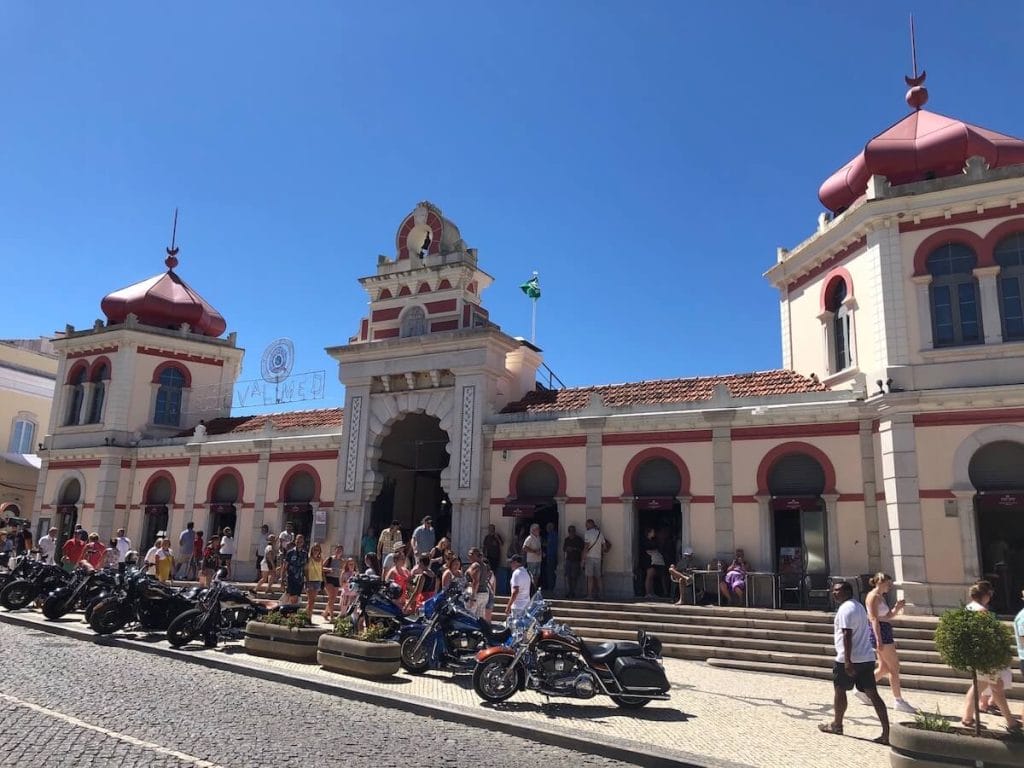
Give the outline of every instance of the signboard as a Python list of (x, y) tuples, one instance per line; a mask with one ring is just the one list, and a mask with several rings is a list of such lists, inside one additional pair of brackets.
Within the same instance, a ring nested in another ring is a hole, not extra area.
[(531, 503), (510, 502), (504, 505), (502, 509), (502, 514), (504, 517), (525, 518), (530, 518), (534, 516), (536, 509), (536, 505)]
[(643, 498), (637, 498), (635, 502), (637, 510), (670, 511), (674, 509), (676, 501), (675, 497), (647, 497)]
[(328, 510), (324, 509), (317, 509), (314, 514), (314, 518), (311, 537), (313, 542), (324, 542), (327, 537), (327, 532)]
[(802, 572), (803, 568), (801, 547), (779, 547), (779, 574), (798, 574)]
[(773, 511), (783, 511), (788, 510), (801, 511), (818, 510), (822, 509), (822, 501), (820, 497), (816, 496), (800, 496), (796, 497), (773, 497), (771, 502)]
[(1008, 492), (1004, 493), (994, 493), (980, 494), (978, 497), (978, 509), (984, 511), (1015, 510), (1024, 508), (1024, 493), (1014, 492)]

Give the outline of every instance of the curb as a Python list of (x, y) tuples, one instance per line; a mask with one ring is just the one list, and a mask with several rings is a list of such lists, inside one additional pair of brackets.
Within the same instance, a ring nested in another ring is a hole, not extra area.
[(0, 616), (0, 623), (31, 629), (99, 645), (115, 646), (139, 652), (181, 660), (202, 666), (349, 699), (490, 731), (495, 731), (546, 744), (642, 766), (697, 768), (751, 768), (743, 764), (675, 750), (657, 750), (626, 741), (599, 736), (588, 732), (572, 731), (536, 724), (499, 719), (502, 710), (489, 709), (479, 713), (461, 706), (440, 703), (421, 696), (399, 698), (340, 679), (329, 683), (311, 676), (252, 666), (228, 659), (202, 655), (114, 636), (90, 636), (61, 624), (37, 621), (4, 611)]

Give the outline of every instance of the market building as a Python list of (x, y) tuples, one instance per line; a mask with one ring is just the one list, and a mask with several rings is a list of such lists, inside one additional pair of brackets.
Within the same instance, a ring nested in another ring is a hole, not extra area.
[(641, 536), (651, 527), (673, 556), (690, 546), (701, 564), (743, 548), (760, 575), (754, 602), (824, 605), (829, 579), (890, 569), (913, 611), (932, 612), (962, 601), (966, 585), (984, 573), (997, 580), (1004, 609), (1024, 583), (1024, 222), (1024, 141), (922, 109), (928, 96), (919, 77), (906, 96), (912, 112), (876, 137), (820, 187), (826, 209), (810, 238), (779, 255), (765, 277), (780, 291), (782, 367), (774, 371), (569, 388), (541, 386), (542, 350), (504, 332), (489, 316), (482, 297), (492, 281), (454, 223), (433, 204), (422, 202), (398, 224), (393, 256), (379, 256), (374, 273), (360, 279), (371, 306), (346, 343), (327, 349), (345, 386), (344, 407), (251, 417), (230, 416), (230, 394), (244, 354), (218, 312), (178, 276), (176, 252), (168, 254), (167, 272), (108, 295), (101, 304), (107, 319), (59, 338), (58, 389), (42, 458), (34, 518), (40, 526), (56, 520), (65, 532), (77, 521), (105, 537), (120, 525), (143, 547), (162, 529), (177, 533), (189, 519), (205, 530), (229, 525), (237, 531), (239, 574), (252, 575), (256, 534), (264, 522), (279, 531), (286, 521), (354, 552), (363, 532), (398, 519), (407, 532), (428, 513), (461, 551), (479, 542), (491, 523), (508, 539), (525, 522), (553, 523), (561, 535), (593, 517), (613, 544), (603, 569), (609, 596), (634, 595)]

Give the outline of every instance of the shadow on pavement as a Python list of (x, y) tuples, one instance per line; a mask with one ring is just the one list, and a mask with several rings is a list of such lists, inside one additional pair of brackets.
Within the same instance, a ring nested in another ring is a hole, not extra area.
[(688, 722), (696, 716), (675, 709), (664, 707), (657, 707), (650, 709), (636, 709), (624, 710), (613, 704), (606, 706), (577, 704), (565, 702), (539, 704), (530, 702), (509, 701), (500, 703), (481, 702), (480, 706), (499, 712), (515, 712), (541, 714), (550, 719), (566, 717), (599, 721), (616, 716), (626, 717), (632, 720), (641, 720), (651, 722)]

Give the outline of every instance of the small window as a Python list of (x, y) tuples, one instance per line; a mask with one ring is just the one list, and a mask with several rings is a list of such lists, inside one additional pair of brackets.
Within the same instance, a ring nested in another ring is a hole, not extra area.
[(13, 453), (26, 454), (34, 452), (33, 448), (35, 435), (36, 425), (33, 421), (20, 417), (14, 422), (9, 445), (9, 451)]
[(160, 374), (154, 416), (154, 425), (179, 426), (180, 422), (182, 398), (182, 392), (185, 386), (185, 375), (178, 369), (170, 366)]
[(1013, 234), (999, 242), (994, 249), (994, 258), (1000, 269), (998, 281), (1000, 312), (1003, 329), (1003, 337), (1005, 341), (1024, 340), (1024, 232)]
[(934, 250), (927, 260), (927, 270), (933, 276), (929, 289), (931, 306), (934, 342), (936, 347), (965, 345), (981, 343), (983, 339), (978, 283), (973, 274), (978, 259), (970, 247), (957, 243), (950, 243)]
[(84, 384), (86, 376), (86, 370), (83, 365), (77, 372), (70, 381), (71, 388), (68, 399), (68, 405), (64, 422), (64, 426), (73, 426), (79, 424), (80, 420), (84, 396)]
[(95, 424), (99, 424), (102, 420), (106, 386), (109, 379), (109, 369), (105, 364), (101, 364), (97, 370), (92, 375), (91, 380), (93, 384), (92, 399), (89, 409), (89, 415), (86, 423)]
[(425, 334), (427, 329), (425, 312), (423, 308), (418, 306), (413, 306), (406, 311), (402, 317), (400, 329), (400, 337), (404, 338), (417, 336)]
[(832, 345), (832, 372), (838, 372), (846, 369), (851, 365), (850, 334), (850, 316), (849, 309), (844, 303), (848, 294), (846, 281), (842, 279), (837, 279), (830, 293), (826, 309), (832, 313), (831, 325)]

